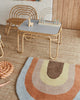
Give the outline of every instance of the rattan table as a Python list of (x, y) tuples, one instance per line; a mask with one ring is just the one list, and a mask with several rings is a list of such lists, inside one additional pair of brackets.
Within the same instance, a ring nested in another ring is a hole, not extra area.
[[(33, 38), (42, 38), (49, 39), (49, 56), (51, 59), (55, 59), (58, 55), (59, 44), (61, 44), (62, 38), (62, 28), (61, 24), (55, 25), (57, 24), (53, 24), (53, 22), (48, 21), (44, 21), (48, 24), (43, 24), (39, 23), (39, 20), (32, 20), (30, 21), (34, 23), (35, 24), (31, 27), (28, 27), (28, 20), (24, 21), (18, 28), (17, 37), (17, 51), (20, 52), (24, 52), (24, 39)], [(56, 43), (57, 47), (56, 48), (56, 54), (53, 58), (52, 56), (51, 49), (51, 45), (52, 41)], [(19, 48), (20, 44), (19, 42), (20, 40), (20, 35), (22, 39), (22, 43), (21, 46), (22, 44), (21, 51), (20, 50), (20, 46)]]

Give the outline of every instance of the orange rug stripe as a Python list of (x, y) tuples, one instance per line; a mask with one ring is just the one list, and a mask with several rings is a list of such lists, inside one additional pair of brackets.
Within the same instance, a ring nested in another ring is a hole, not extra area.
[(32, 79), (32, 75), (36, 64), (38, 60), (37, 58), (34, 58), (28, 71), (25, 78), (25, 86), (30, 95), (36, 100), (73, 100), (73, 99), (79, 91), (80, 89), (80, 66), (76, 65), (75, 68), (76, 66), (75, 71), (75, 79), (73, 87), (72, 86), (71, 90), (64, 94), (60, 95), (51, 95), (43, 93), (38, 90), (33, 86)]

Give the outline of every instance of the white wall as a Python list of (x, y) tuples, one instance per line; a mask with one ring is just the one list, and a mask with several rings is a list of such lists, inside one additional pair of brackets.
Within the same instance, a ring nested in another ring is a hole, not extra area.
[[(6, 24), (6, 20), (9, 18), (9, 13), (11, 8), (15, 5), (20, 5), (18, 4), (23, 5), (30, 5), (34, 7), (34, 9), (35, 7), (39, 16), (39, 12), (44, 8), (50, 7), (52, 11), (52, 1), (54, 0), (42, 0), (39, 2), (23, 1), (9, 0), (0, 0), (0, 24)], [(49, 15), (47, 19), (51, 19), (52, 17), (52, 13), (50, 16)]]

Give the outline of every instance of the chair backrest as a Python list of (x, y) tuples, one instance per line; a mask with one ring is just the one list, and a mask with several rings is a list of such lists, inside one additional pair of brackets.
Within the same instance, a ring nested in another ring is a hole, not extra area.
[(26, 18), (37, 19), (37, 13), (35, 9), (36, 8), (31, 7), (33, 6), (25, 5), (17, 5), (13, 7), (10, 12), (9, 17), (10, 18)]

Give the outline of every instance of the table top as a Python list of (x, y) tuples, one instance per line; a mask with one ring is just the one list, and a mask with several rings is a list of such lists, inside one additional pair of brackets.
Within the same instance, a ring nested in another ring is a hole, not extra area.
[[(61, 25), (62, 24), (57, 25), (53, 24), (53, 25), (39, 24), (39, 20), (32, 20), (30, 21), (34, 23), (35, 24), (31, 27), (28, 27), (28, 20), (25, 21), (17, 28), (21, 31), (27, 31), (40, 33), (49, 34), (57, 34), (59, 32)], [(52, 23), (53, 23), (53, 22), (52, 21)]]

